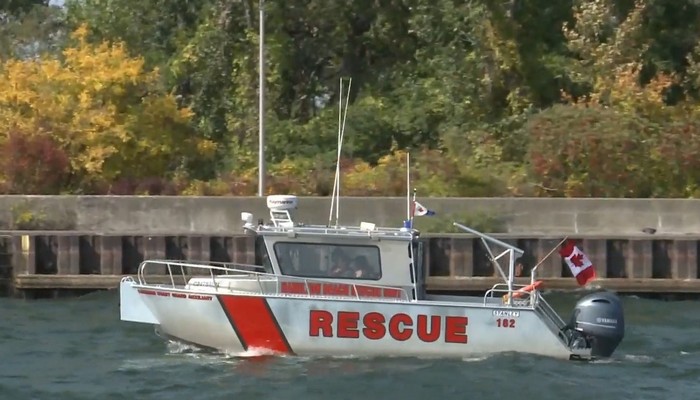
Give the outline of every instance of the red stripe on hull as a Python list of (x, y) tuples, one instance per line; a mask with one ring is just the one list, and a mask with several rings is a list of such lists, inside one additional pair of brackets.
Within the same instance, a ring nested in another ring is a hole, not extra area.
[(238, 296), (219, 296), (222, 305), (242, 343), (245, 349), (253, 347), (266, 349), (281, 353), (292, 353), (291, 349), (269, 306), (264, 298), (260, 297)]

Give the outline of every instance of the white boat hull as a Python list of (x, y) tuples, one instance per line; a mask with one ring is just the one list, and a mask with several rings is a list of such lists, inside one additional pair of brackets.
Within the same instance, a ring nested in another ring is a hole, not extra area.
[(163, 335), (186, 342), (234, 354), (252, 351), (299, 355), (462, 357), (505, 352), (519, 352), (568, 359), (575, 354), (546, 322), (531, 307), (509, 307), (477, 302), (462, 303), (433, 301), (362, 300), (343, 298), (317, 298), (306, 296), (270, 295), (175, 289), (171, 287), (142, 286), (132, 281), (125, 281), (121, 283), (122, 320), (155, 324)]

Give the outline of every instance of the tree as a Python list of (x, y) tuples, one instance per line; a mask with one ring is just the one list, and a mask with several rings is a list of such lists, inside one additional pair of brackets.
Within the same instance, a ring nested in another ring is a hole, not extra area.
[(104, 40), (112, 41), (117, 40), (124, 43), (127, 49), (133, 54), (144, 58), (147, 67), (164, 66), (191, 37), (197, 27), (201, 13), (209, 7), (211, 0), (180, 0), (176, 1), (160, 0), (145, 1), (135, 0), (67, 0), (66, 5), (69, 25), (74, 29), (85, 23), (90, 27), (89, 37), (98, 43)]
[(65, 38), (65, 13), (59, 7), (49, 6), (47, 1), (11, 1), (5, 5), (5, 8), (0, 7), (0, 60), (11, 58), (30, 58), (46, 52), (59, 53)]
[(173, 171), (186, 159), (212, 153), (211, 143), (194, 139), (189, 125), (192, 115), (188, 108), (178, 108), (175, 97), (160, 88), (158, 70), (146, 71), (142, 58), (129, 57), (123, 44), (103, 42), (98, 45), (90, 45), (87, 40), (88, 28), (82, 25), (72, 35), (73, 43), (63, 51), (61, 59), (48, 55), (36, 59), (7, 61), (0, 69), (0, 131), (6, 135), (0, 139), (5, 143), (9, 140), (8, 134), (49, 136), (69, 157), (73, 189), (84, 188), (88, 190), (98, 184), (125, 178), (140, 178), (165, 175)]
[(559, 197), (632, 197), (649, 191), (647, 169), (647, 157), (648, 149), (640, 139), (642, 135), (649, 136), (649, 127), (644, 119), (639, 118), (600, 106), (577, 106), (559, 105), (546, 110), (531, 118), (525, 128), (530, 138), (529, 156), (533, 174), (541, 194)]
[(53, 137), (45, 132), (38, 131), (26, 132), (13, 129), (7, 135), (0, 148), (0, 166), (2, 170), (3, 192), (26, 194), (58, 193), (69, 183), (70, 161), (65, 151)]
[(9, 16), (16, 16), (30, 11), (33, 7), (38, 6), (47, 6), (49, 2), (48, 0), (6, 0), (0, 7), (0, 15), (4, 15), (6, 19)]

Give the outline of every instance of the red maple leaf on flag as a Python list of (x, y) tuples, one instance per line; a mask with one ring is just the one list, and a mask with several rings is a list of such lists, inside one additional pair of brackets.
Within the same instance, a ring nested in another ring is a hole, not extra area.
[(569, 240), (560, 250), (560, 254), (565, 260), (580, 286), (584, 286), (590, 281), (597, 278), (596, 271), (594, 267), (584, 254), (576, 246), (573, 241)]
[(571, 263), (577, 267), (581, 267), (583, 264), (583, 255), (580, 253), (578, 253), (570, 258)]

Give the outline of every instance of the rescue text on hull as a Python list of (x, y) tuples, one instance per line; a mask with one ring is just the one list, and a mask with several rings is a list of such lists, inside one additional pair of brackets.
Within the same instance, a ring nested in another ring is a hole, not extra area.
[[(271, 223), (253, 225), (251, 214), (243, 213), (244, 230), (256, 237), (256, 265), (188, 261), (148, 260), (141, 263), (137, 277), (125, 277), (120, 284), (121, 320), (155, 325), (163, 336), (234, 354), (253, 350), (278, 354), (307, 355), (406, 356), (458, 357), (506, 352), (518, 352), (561, 358), (591, 359), (612, 356), (624, 335), (624, 320), (621, 302), (615, 294), (605, 291), (591, 293), (579, 300), (566, 323), (544, 299), (534, 267), (530, 272), (530, 284), (516, 285), (517, 259), (523, 255), (522, 250), (460, 224), (455, 225), (480, 238), (503, 281), (478, 297), (429, 294), (423, 290), (422, 244), (418, 231), (411, 228), (380, 228), (364, 223), (358, 227), (304, 225), (293, 222), (289, 210), (296, 208), (297, 199), (292, 196), (269, 196), (268, 201)], [(334, 266), (345, 252), (362, 261), (348, 272), (340, 274)]]

